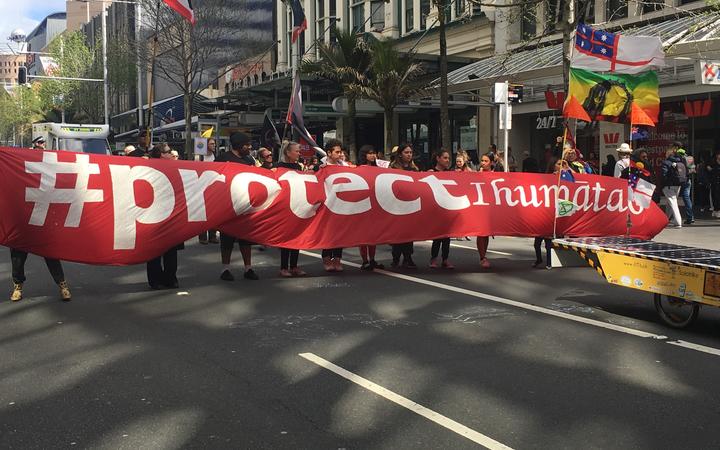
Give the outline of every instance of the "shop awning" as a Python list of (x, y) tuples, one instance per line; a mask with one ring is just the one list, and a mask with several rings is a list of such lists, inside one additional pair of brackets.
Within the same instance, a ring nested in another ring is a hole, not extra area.
[[(453, 93), (479, 89), (509, 78), (513, 81), (521, 81), (544, 77), (562, 75), (562, 42), (552, 44), (508, 54), (497, 55), (468, 65), (448, 74), (449, 91)], [(720, 49), (720, 18), (717, 14), (699, 13), (687, 17), (672, 19), (628, 29), (610, 29), (628, 35), (638, 35), (659, 36), (662, 40), (669, 57), (686, 55), (690, 59), (699, 57), (698, 46), (703, 46), (703, 57), (713, 57), (706, 52), (711, 48)], [(440, 79), (436, 79), (432, 84), (436, 88)]]

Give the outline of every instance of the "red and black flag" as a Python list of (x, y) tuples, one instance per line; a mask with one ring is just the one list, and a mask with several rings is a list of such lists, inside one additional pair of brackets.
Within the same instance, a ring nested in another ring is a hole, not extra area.
[(261, 133), (261, 144), (262, 146), (273, 150), (277, 150), (281, 144), (281, 140), (278, 133), (276, 128), (269, 114), (266, 113), (264, 119), (263, 125)]
[(292, 0), (291, 4), (293, 20), (293, 24), (291, 42), (294, 44), (302, 33), (307, 29), (307, 20), (300, 2), (300, 0)]
[(191, 23), (195, 25), (195, 18), (192, 6), (191, 0), (163, 0), (167, 5), (178, 13)]

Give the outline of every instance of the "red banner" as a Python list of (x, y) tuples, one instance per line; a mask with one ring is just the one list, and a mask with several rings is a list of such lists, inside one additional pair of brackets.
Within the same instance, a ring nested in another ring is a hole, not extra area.
[(629, 198), (626, 180), (590, 175), (575, 175), (575, 182), (557, 183), (557, 176), (523, 173), (422, 172), (416, 173), (370, 167), (328, 167), (315, 174), (283, 170), (273, 171), (230, 163), (159, 160), (47, 151), (0, 149), (0, 244), (59, 259), (94, 264), (133, 264), (145, 261), (209, 228), (218, 228), (237, 237), (272, 246), (305, 249), (347, 247), (359, 245), (414, 241), (453, 236), (493, 235), (502, 236), (552, 236), (557, 197), (561, 200), (563, 216), (557, 220), (557, 236), (591, 236), (624, 235), (631, 221), (630, 235), (649, 239), (662, 230), (668, 219), (654, 203), (647, 208)]

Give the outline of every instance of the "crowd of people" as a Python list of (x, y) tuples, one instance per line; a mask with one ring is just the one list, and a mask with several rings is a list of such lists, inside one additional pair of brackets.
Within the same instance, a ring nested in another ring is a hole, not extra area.
[[(699, 200), (711, 208), (713, 217), (720, 217), (720, 151), (709, 161), (701, 161), (697, 166), (679, 142), (674, 142), (667, 150), (660, 172), (660, 180), (656, 177), (646, 149), (634, 149), (624, 142), (617, 150), (618, 157), (609, 156), (599, 172), (603, 175), (626, 178), (639, 174), (640, 178), (659, 187), (652, 198), (659, 203), (661, 193), (667, 198), (668, 212), (672, 219), (671, 226), (681, 227), (683, 222), (678, 206), (678, 197), (684, 201), (686, 217), (684, 224), (695, 222), (691, 198), (692, 174), (697, 173), (697, 185), (707, 194)], [(356, 164), (351, 161), (348, 153), (339, 140), (326, 140), (323, 157), (302, 158), (299, 144), (295, 142), (284, 142), (276, 163), (272, 150), (265, 148), (254, 150), (250, 136), (237, 131), (230, 136), (230, 151), (219, 153), (215, 139), (208, 139), (207, 154), (196, 159), (208, 162), (228, 162), (274, 170), (281, 168), (299, 171), (316, 171), (325, 166), (376, 166), (414, 172), (423, 171), (416, 162), (416, 152), (410, 143), (399, 144), (390, 150), (388, 160), (370, 144), (360, 147)], [(462, 150), (456, 151), (454, 156), (449, 150), (441, 149), (434, 154), (426, 170), (434, 172), (453, 171), (503, 172), (506, 157), (495, 145), (490, 145), (487, 152), (479, 156), (477, 167), (473, 165), (469, 154)], [(232, 254), (236, 243), (243, 260), (243, 278), (258, 281), (259, 277), (253, 269), (251, 249), (254, 243), (211, 229), (198, 235), (200, 245), (219, 244), (221, 260), (220, 280), (231, 281), (235, 279), (231, 266)], [(521, 170), (529, 172), (559, 173), (564, 170), (579, 173), (598, 173), (598, 169), (584, 159), (581, 152), (559, 137), (552, 152), (545, 157), (546, 167), (541, 171), (541, 164), (525, 152)], [(148, 283), (151, 289), (177, 288), (178, 250), (184, 249), (184, 243), (180, 243), (146, 264)], [(180, 155), (164, 142), (148, 148), (146, 135), (140, 135), (137, 145), (127, 145), (124, 152), (126, 156), (170, 160), (178, 159)], [(25, 280), (24, 267), (28, 253), (11, 248), (13, 290), (11, 294), (11, 301), (21, 300)], [(454, 269), (450, 259), (451, 237), (432, 241), (428, 265), (432, 269)], [(413, 242), (391, 243), (391, 268), (417, 269)], [(283, 248), (280, 252), (280, 277), (300, 277), (308, 275), (298, 266), (300, 250)], [(536, 258), (533, 267), (551, 268), (552, 237), (535, 237), (534, 246)], [(46, 263), (54, 281), (59, 285), (61, 298), (68, 302), (72, 297), (59, 260), (46, 258)], [(325, 272), (343, 272), (343, 248), (322, 249), (322, 262)], [(362, 260), (361, 270), (384, 269), (384, 265), (376, 261), (376, 245), (363, 245), (358, 249)], [(476, 245), (481, 269), (491, 269), (491, 264), (487, 256), (490, 236), (476, 236)], [(43, 138), (36, 138), (33, 142), (34, 148), (42, 150), (45, 144)], [(514, 158), (509, 154), (507, 159), (510, 170), (517, 170)], [(543, 246), (546, 250), (545, 261), (542, 255)]]

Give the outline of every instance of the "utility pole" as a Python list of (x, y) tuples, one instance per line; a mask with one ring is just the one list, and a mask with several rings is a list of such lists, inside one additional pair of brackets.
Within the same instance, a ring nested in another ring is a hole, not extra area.
[[(141, 133), (142, 127), (144, 123), (143, 110), (142, 83), (142, 73), (143, 75), (141, 60), (141, 55), (139, 51), (137, 53), (137, 86), (136, 90), (137, 100), (138, 114), (137, 118), (138, 122), (138, 133)], [(135, 38), (136, 42), (140, 42), (141, 38), (140, 36), (141, 32), (142, 5), (140, 1), (135, 3), (136, 10), (135, 23)]]
[(104, 110), (104, 123), (109, 125), (109, 104), (108, 106), (109, 94), (108, 74), (107, 65), (107, 9), (103, 2), (103, 8), (101, 13), (102, 21), (102, 42), (103, 64), (103, 80)]

